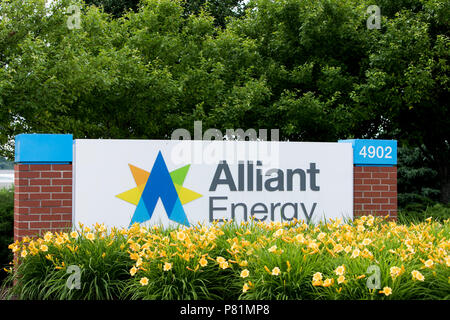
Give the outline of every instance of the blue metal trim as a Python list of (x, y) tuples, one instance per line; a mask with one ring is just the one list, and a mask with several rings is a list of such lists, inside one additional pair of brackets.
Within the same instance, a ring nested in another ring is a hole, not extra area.
[(40, 165), (57, 164), (72, 164), (72, 162), (57, 161), (47, 162), (26, 162), (21, 161), (23, 162), (16, 162), (14, 163), (21, 164), (25, 164)]
[(383, 164), (356, 164), (353, 166), (358, 167), (393, 167), (397, 165)]
[(354, 156), (354, 165), (369, 166), (392, 166), (397, 165), (397, 140), (388, 140), (366, 139), (350, 139), (348, 140), (339, 140), (338, 143), (351, 143), (353, 148)]
[(62, 163), (72, 163), (73, 159), (73, 138), (72, 134), (20, 134), (15, 137), (15, 163), (43, 164)]

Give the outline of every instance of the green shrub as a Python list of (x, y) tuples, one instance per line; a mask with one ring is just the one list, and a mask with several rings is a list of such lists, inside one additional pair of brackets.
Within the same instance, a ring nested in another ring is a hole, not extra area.
[(14, 222), (14, 191), (11, 187), (11, 189), (0, 189), (0, 266), (2, 270), (0, 272), (0, 282), (6, 277), (6, 273), (2, 271), (12, 261), (13, 257), (12, 253), (8, 249), (8, 245), (13, 242), (14, 232), (13, 226)]
[[(165, 300), (181, 299), (186, 300), (192, 299), (197, 300), (225, 299), (230, 301), (239, 298), (240, 287), (235, 286), (233, 267), (224, 269), (218, 268), (216, 262), (210, 257), (222, 257), (227, 261), (233, 257), (227, 250), (229, 237), (234, 234), (234, 230), (229, 228), (216, 229), (215, 239), (209, 242), (208, 253), (207, 265), (200, 268), (199, 262), (204, 251), (198, 250), (187, 250), (182, 254), (176, 249), (170, 247), (166, 242), (168, 239), (176, 240), (179, 229), (166, 229), (160, 228), (152, 228), (152, 234), (154, 238), (152, 245), (155, 251), (161, 250), (162, 255), (171, 256), (170, 270), (164, 269), (164, 259), (157, 259), (162, 257), (148, 258), (144, 263), (143, 269), (139, 271), (139, 277), (130, 278), (126, 290), (128, 294), (123, 298), (132, 299)], [(131, 244), (136, 243), (140, 245), (145, 245), (143, 238), (139, 235), (131, 235), (128, 240)], [(208, 236), (197, 229), (193, 235)], [(148, 284), (144, 286), (140, 282), (142, 278), (148, 279)]]
[(450, 205), (440, 204), (434, 204), (436, 205), (428, 206), (424, 211), (421, 204), (416, 207), (412, 206), (408, 207), (408, 209), (404, 209), (399, 211), (398, 216), (399, 223), (407, 224), (410, 223), (416, 223), (426, 221), (424, 220), (430, 217), (436, 220), (442, 222), (450, 218)]
[(434, 205), (439, 199), (441, 193), (439, 183), (439, 179), (437, 171), (433, 169), (431, 164), (421, 149), (417, 147), (414, 148), (402, 147), (398, 149), (398, 204), (400, 209), (418, 211), (424, 210), (429, 206)]
[[(335, 222), (307, 225), (299, 221), (266, 224), (253, 222), (240, 224), (228, 223), (222, 225), (182, 227), (176, 229), (146, 228), (136, 224), (129, 229), (106, 231), (104, 227), (97, 225), (92, 231), (82, 227), (81, 233), (46, 234), (43, 238), (13, 243), (10, 247), (20, 258), (16, 271), (12, 271), (8, 279), (18, 281), (9, 293), (21, 299), (276, 299), (450, 299), (450, 258), (447, 251), (450, 220), (441, 222), (431, 219), (422, 222), (403, 225), (372, 217), (362, 217), (345, 225)], [(81, 269), (80, 289), (69, 289), (66, 285), (69, 276), (67, 272), (69, 265), (76, 265)], [(380, 289), (370, 289), (366, 283), (373, 276), (369, 267), (380, 268)]]
[[(129, 277), (128, 269), (133, 265), (127, 252), (123, 249), (126, 245), (126, 237), (122, 234), (114, 232), (108, 236), (102, 231), (91, 232), (87, 229), (79, 234), (78, 232), (53, 234), (48, 232), (44, 238), (34, 240), (24, 239), (27, 254), (18, 265), (16, 271), (9, 276), (8, 282), (17, 281), (8, 294), (23, 299), (73, 299), (80, 300), (117, 299), (121, 294), (126, 281)], [(80, 271), (80, 289), (72, 289), (68, 286), (73, 283), (69, 278), (74, 272), (68, 272), (68, 267), (72, 265), (79, 267)], [(93, 234), (92, 240), (84, 236), (87, 234)], [(22, 256), (23, 250), (18, 250), (17, 254)], [(17, 245), (17, 242), (11, 246)]]

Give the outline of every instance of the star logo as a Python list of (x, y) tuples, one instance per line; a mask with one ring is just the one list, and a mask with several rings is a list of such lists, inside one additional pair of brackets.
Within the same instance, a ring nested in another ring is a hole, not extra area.
[(150, 172), (129, 164), (130, 169), (137, 187), (116, 195), (116, 197), (137, 206), (130, 223), (130, 227), (134, 222), (142, 223), (151, 219), (158, 200), (161, 199), (164, 207), (169, 219), (175, 222), (188, 226), (190, 225), (182, 205), (202, 197), (202, 195), (184, 187), (183, 184), (189, 170), (190, 164), (169, 172), (161, 152), (159, 152), (152, 168)]

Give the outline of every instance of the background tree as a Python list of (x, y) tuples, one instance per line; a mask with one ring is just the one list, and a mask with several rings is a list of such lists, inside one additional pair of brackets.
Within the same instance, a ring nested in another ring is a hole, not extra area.
[(94, 5), (98, 7), (102, 6), (105, 12), (110, 14), (115, 17), (119, 17), (123, 15), (126, 11), (130, 10), (137, 11), (140, 0), (85, 0), (84, 2), (88, 5)]
[(0, 188), (0, 268), (2, 268), (2, 272), (0, 272), (0, 288), (3, 281), (6, 277), (7, 273), (3, 271), (3, 268), (9, 268), (13, 258), (12, 252), (8, 249), (8, 245), (12, 243), (14, 239), (14, 190), (12, 189)]
[(449, 139), (450, 135), (449, 98), (449, 70), (448, 63), (450, 48), (448, 21), (450, 9), (450, 2), (434, 1), (403, 1), (412, 9), (404, 10), (401, 6), (393, 17), (384, 19), (382, 32), (371, 33), (369, 64), (365, 72), (365, 81), (356, 87), (353, 95), (355, 102), (355, 112), (361, 115), (355, 123), (355, 134), (370, 137), (377, 136), (398, 139), (402, 145), (421, 148), (432, 169), (437, 171), (439, 180), (437, 187), (441, 189), (441, 201), (448, 202), (450, 198), (450, 179), (449, 166), (450, 150)]
[(406, 208), (425, 209), (426, 207), (435, 203), (439, 200), (440, 191), (438, 187), (439, 185), (439, 179), (437, 171), (431, 168), (428, 157), (424, 153), (419, 147), (412, 148), (402, 147), (398, 149), (398, 203), (400, 208)]
[[(263, 0), (250, 3), (246, 16), (242, 19), (236, 19), (227, 27), (242, 37), (251, 39), (256, 43), (258, 52), (262, 56), (263, 63), (258, 71), (266, 81), (270, 91), (269, 98), (256, 116), (260, 126), (276, 127), (281, 129), (283, 139), (302, 141), (333, 141), (350, 133), (349, 121), (351, 105), (350, 93), (354, 83), (358, 83), (362, 71), (360, 66), (367, 57), (365, 29), (364, 10), (355, 9), (355, 1), (277, 1)], [(248, 126), (256, 126), (253, 122)]]
[[(191, 127), (194, 119), (199, 119), (216, 105), (231, 103), (241, 105), (251, 105), (247, 96), (255, 81), (246, 69), (259, 60), (250, 43), (214, 26), (212, 17), (204, 15), (184, 17), (181, 4), (174, 1), (148, 1), (138, 13), (129, 12), (122, 18), (114, 19), (94, 6), (82, 6), (81, 29), (68, 30), (66, 22), (68, 15), (64, 12), (70, 1), (56, 1), (51, 9), (46, 9), (43, 1), (33, 0), (23, 5), (19, 0), (2, 3), (2, 14), (9, 18), (2, 20), (3, 35), (0, 42), (5, 53), (0, 83), (1, 103), (2, 142), (6, 145), (17, 132), (71, 132), (76, 137), (107, 138), (168, 138), (173, 130), (180, 127)], [(248, 88), (245, 94), (241, 94), (242, 88)], [(13, 41), (9, 34), (14, 29)]]
[(120, 15), (81, 3), (81, 28), (72, 30), (67, 27), (66, 7), (74, 1), (63, 0), (55, 1), (47, 8), (44, 0), (2, 0), (0, 4), (0, 141), (3, 155), (12, 156), (14, 135), (24, 132), (71, 132), (77, 138), (168, 138), (173, 130), (180, 127), (192, 129), (194, 120), (202, 120), (204, 127), (224, 128), (280, 128), (282, 140), (301, 141), (333, 141), (346, 138), (382, 138), (397, 139), (402, 147), (421, 148), (427, 159), (426, 163), (439, 179), (432, 188), (439, 189), (441, 201), (448, 202), (450, 197), (449, 168), (449, 113), (448, 106), (449, 2), (437, 0), (380, 0), (382, 19), (380, 30), (368, 30), (366, 26), (368, 1), (352, 0), (318, 0), (250, 1), (244, 14), (236, 16), (234, 8), (240, 1), (208, 2), (209, 6), (219, 3), (227, 8), (218, 11), (230, 19), (221, 20), (209, 9), (201, 10), (204, 1), (141, 0), (137, 10), (122, 10)]
[[(185, 17), (192, 15), (198, 15), (203, 11), (208, 12), (214, 19), (214, 24), (223, 28), (226, 26), (226, 19), (229, 17), (237, 17), (242, 15), (244, 11), (246, 1), (242, 0), (183, 0), (179, 2), (183, 6)], [(141, 2), (145, 2), (145, 0), (85, 0), (86, 5), (94, 5), (98, 7), (103, 7), (104, 11), (117, 18), (123, 15), (126, 11), (130, 10), (137, 11)]]
[(244, 0), (185, 0), (182, 4), (184, 8), (184, 13), (187, 15), (194, 14), (198, 15), (204, 10), (210, 14), (215, 20), (215, 25), (219, 26), (223, 28), (226, 26), (226, 21), (228, 17), (238, 17), (243, 15), (244, 11), (246, 5)]

